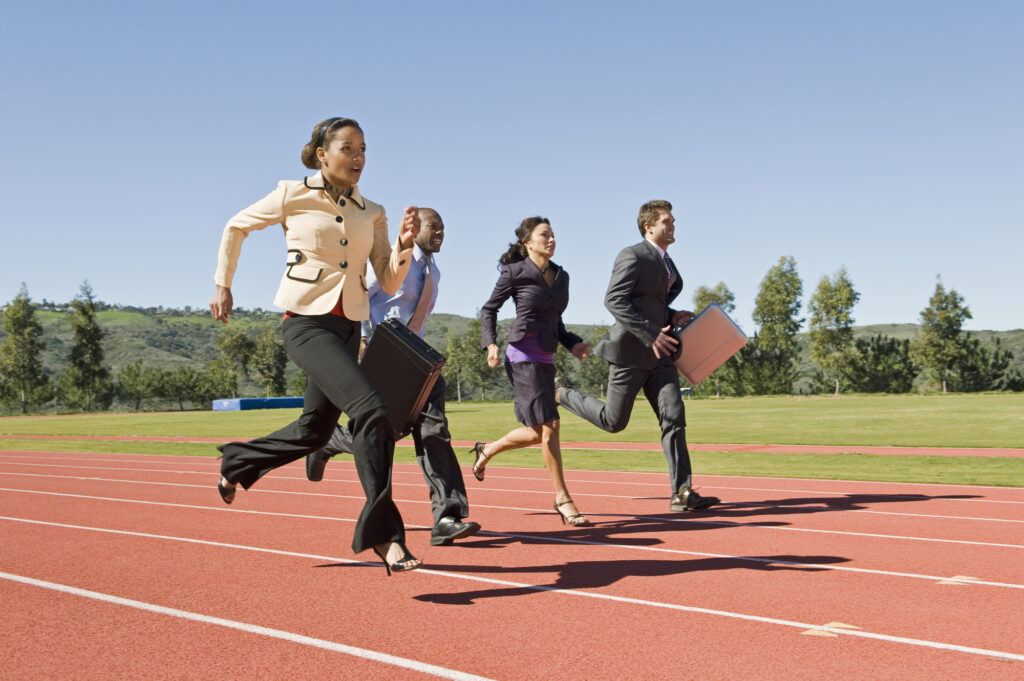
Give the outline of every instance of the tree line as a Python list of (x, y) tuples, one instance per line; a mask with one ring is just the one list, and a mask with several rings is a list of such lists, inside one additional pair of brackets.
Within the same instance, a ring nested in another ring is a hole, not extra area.
[[(920, 329), (913, 339), (897, 339), (882, 335), (854, 338), (853, 311), (860, 297), (845, 268), (821, 278), (807, 306), (810, 320), (801, 317), (803, 286), (793, 257), (785, 256), (769, 269), (759, 286), (752, 317), (759, 327), (740, 352), (693, 390), (696, 394), (738, 396), (792, 393), (801, 378), (813, 393), (906, 393), (925, 377), (922, 389), (963, 392), (1024, 390), (1024, 378), (1013, 362), (1014, 356), (996, 341), (988, 345), (962, 329), (971, 312), (961, 296), (938, 281), (927, 306), (920, 313)], [(105, 334), (95, 316), (100, 309), (123, 309), (98, 302), (86, 281), (70, 304), (32, 304), (25, 284), (3, 311), (4, 340), (0, 347), (0, 399), (9, 411), (31, 412), (42, 408), (92, 411), (109, 409), (116, 399), (136, 411), (159, 400), (182, 409), (194, 406), (207, 409), (214, 398), (239, 397), (242, 381), (254, 382), (264, 397), (304, 393), (305, 373), (291, 369), (275, 323), (264, 323), (256, 330), (225, 326), (216, 337), (219, 354), (204, 367), (184, 366), (168, 369), (147, 366), (140, 358), (113, 373), (105, 361), (103, 345)], [(448, 329), (443, 351), (447, 358), (444, 373), (451, 401), (510, 399), (511, 391), (503, 371), (488, 368), (481, 346), (481, 326), (478, 314), (460, 335)], [(44, 370), (42, 328), (34, 313), (41, 308), (69, 315), (73, 338), (63, 369), (52, 377)], [(579, 362), (561, 347), (555, 354), (556, 372), (587, 394), (603, 398), (608, 365), (595, 355)], [(735, 296), (723, 281), (712, 287), (697, 287), (692, 308), (698, 312), (714, 302), (730, 313), (735, 310)], [(809, 376), (800, 369), (801, 342), (798, 336), (805, 320), (808, 324), (807, 343), (813, 368)], [(607, 327), (595, 327), (583, 338), (593, 346), (607, 331)]]
[[(140, 359), (123, 367), (115, 374), (106, 364), (103, 343), (106, 333), (97, 322), (96, 313), (107, 306), (95, 299), (92, 288), (85, 281), (72, 303), (55, 309), (69, 315), (73, 338), (63, 371), (52, 377), (43, 370), (42, 355), (44, 345), (41, 328), (25, 284), (3, 311), (4, 342), (0, 346), (0, 400), (8, 410), (27, 413), (45, 405), (57, 410), (103, 411), (110, 408), (116, 398), (137, 411), (146, 403), (157, 400), (175, 405), (182, 410), (191, 406), (209, 407), (214, 399), (238, 396), (241, 378), (254, 378), (266, 396), (285, 395), (288, 389), (285, 383), (287, 356), (275, 327), (267, 325), (254, 337), (240, 329), (226, 328), (217, 336), (220, 355), (203, 369), (187, 366), (165, 369), (148, 366)], [(305, 385), (303, 376), (301, 393)]]
[[(927, 306), (920, 312), (920, 328), (914, 339), (896, 339), (880, 334), (865, 338), (854, 338), (853, 310), (860, 297), (844, 266), (831, 276), (822, 276), (809, 303), (808, 339), (811, 359), (816, 367), (811, 376), (811, 392), (910, 393), (920, 374), (926, 379), (925, 388), (945, 392), (1024, 391), (1024, 377), (1012, 363), (1013, 353), (1001, 347), (998, 338), (991, 348), (962, 329), (971, 312), (960, 294), (938, 282)], [(744, 349), (711, 376), (716, 393), (732, 395), (790, 394), (799, 377), (797, 335), (805, 319), (799, 316), (803, 289), (793, 256), (783, 256), (768, 272), (760, 284), (752, 317), (759, 327)], [(713, 302), (732, 312), (735, 298), (723, 282), (713, 289), (700, 286), (694, 299), (698, 310)]]

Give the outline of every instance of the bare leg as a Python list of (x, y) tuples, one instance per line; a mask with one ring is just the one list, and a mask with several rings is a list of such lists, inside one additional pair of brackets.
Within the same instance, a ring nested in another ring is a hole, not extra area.
[[(560, 451), (559, 430), (560, 421), (555, 420), (539, 426), (541, 448), (556, 494), (555, 502), (562, 503), (571, 499), (564, 480), (562, 456)], [(577, 511), (572, 506), (573, 514)], [(570, 509), (568, 503), (565, 508)]]
[(481, 448), (485, 460), (477, 466), (478, 470), (483, 468), (489, 460), (500, 452), (532, 446), (539, 444), (556, 493), (555, 500), (557, 511), (567, 518), (575, 516), (580, 519), (570, 524), (583, 524), (588, 522), (579, 512), (571, 498), (564, 479), (563, 466), (559, 437), (560, 423), (558, 419), (536, 426), (525, 426), (512, 430), (500, 439), (485, 445)]

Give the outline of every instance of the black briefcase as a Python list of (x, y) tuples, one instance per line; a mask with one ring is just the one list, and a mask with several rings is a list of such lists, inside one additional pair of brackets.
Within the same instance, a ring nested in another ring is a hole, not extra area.
[(447, 359), (421, 338), (396, 319), (387, 319), (377, 324), (367, 346), (360, 365), (378, 393), (388, 405), (389, 419), (397, 437), (406, 434), (412, 430)]

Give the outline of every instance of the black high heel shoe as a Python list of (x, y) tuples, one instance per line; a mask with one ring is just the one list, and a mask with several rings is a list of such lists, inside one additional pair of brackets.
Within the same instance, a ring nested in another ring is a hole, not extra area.
[[(486, 442), (476, 442), (470, 451), (475, 454), (476, 458), (472, 467), (472, 471), (475, 478), (479, 481), (484, 481), (485, 471), (485, 467), (490, 458), (483, 451)], [(481, 462), (484, 465), (480, 466)]]
[(231, 504), (234, 499), (236, 490), (236, 484), (225, 485), (226, 479), (222, 476), (218, 481), (217, 487), (221, 497), (226, 504)]
[[(383, 561), (389, 577), (392, 571), (397, 572), (401, 572), (415, 570), (422, 566), (422, 562), (410, 554), (403, 542), (393, 542), (398, 544), (403, 551), (403, 555), (399, 560), (394, 563), (389, 564), (387, 560), (387, 549), (382, 553), (377, 546), (373, 546), (373, 552)], [(387, 544), (388, 548), (390, 548), (390, 543)]]
[(563, 525), (568, 524), (575, 527), (588, 527), (593, 525), (583, 514), (578, 512), (573, 515), (565, 515), (560, 511), (560, 507), (574, 502), (571, 498), (561, 503), (556, 501), (554, 504), (554, 509), (559, 516)]

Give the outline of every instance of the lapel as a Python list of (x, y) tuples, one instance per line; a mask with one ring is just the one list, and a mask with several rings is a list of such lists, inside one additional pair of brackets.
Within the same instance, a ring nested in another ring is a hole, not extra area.
[(552, 285), (549, 287), (540, 270), (532, 260), (526, 258), (523, 262), (523, 271), (545, 292), (551, 297), (556, 296), (561, 289), (566, 286), (567, 276), (562, 268), (552, 261), (549, 260), (548, 267), (555, 269), (555, 279)]
[(645, 238), (641, 244), (642, 248), (642, 252), (649, 261), (652, 267), (647, 268), (655, 274), (655, 285), (662, 291), (668, 290), (668, 274), (665, 263), (661, 254), (655, 246)]
[[(304, 184), (308, 189), (315, 190), (320, 190), (325, 199), (330, 200), (325, 189), (325, 183), (321, 170), (315, 174), (304, 178)], [(346, 200), (352, 202), (361, 209), (365, 210), (365, 201), (361, 196), (358, 185), (353, 185), (351, 194)]]

